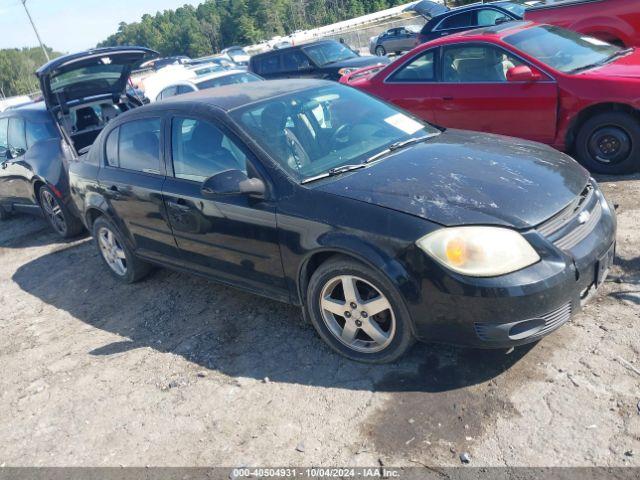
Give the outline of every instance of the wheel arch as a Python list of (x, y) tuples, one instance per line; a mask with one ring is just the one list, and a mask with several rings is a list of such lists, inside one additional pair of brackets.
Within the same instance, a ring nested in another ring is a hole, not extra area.
[(342, 256), (358, 262), (385, 275), (392, 285), (397, 288), (403, 298), (411, 300), (420, 297), (419, 288), (412, 280), (405, 268), (396, 260), (385, 256), (378, 250), (362, 241), (358, 250), (337, 245), (325, 246), (308, 253), (299, 265), (296, 286), (296, 291), (300, 305), (306, 305), (307, 289), (312, 276), (318, 267), (333, 257)]
[(579, 130), (586, 121), (593, 116), (601, 113), (618, 112), (624, 112), (633, 115), (636, 119), (640, 120), (640, 113), (638, 110), (627, 104), (614, 102), (605, 102), (591, 105), (578, 112), (570, 122), (569, 127), (565, 136), (565, 144), (570, 151), (575, 151), (575, 143)]

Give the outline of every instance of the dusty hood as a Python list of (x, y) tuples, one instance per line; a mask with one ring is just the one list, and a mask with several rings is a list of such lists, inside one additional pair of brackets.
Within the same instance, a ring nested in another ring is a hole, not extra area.
[(520, 229), (536, 226), (564, 208), (582, 192), (589, 178), (588, 172), (569, 157), (544, 145), (511, 138), (486, 134), (449, 130), (428, 141), (400, 151), (367, 168), (337, 177), (315, 187), (322, 191), (374, 204), (427, 219), (445, 225), (487, 224), (508, 226)]
[(158, 54), (152, 50), (141, 47), (110, 47), (90, 50), (88, 51), (59, 57), (49, 62), (37, 70), (36, 74), (39, 78), (44, 98), (48, 107), (52, 108), (74, 100), (78, 100), (101, 95), (121, 95), (125, 90), (126, 84), (132, 69), (150, 57)]

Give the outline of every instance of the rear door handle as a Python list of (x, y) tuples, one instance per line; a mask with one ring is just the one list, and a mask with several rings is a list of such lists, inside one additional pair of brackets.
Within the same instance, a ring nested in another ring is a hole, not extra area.
[(121, 197), (121, 195), (117, 186), (115, 185), (111, 185), (107, 190), (108, 193), (111, 198), (117, 199)]
[(182, 211), (189, 211), (192, 209), (191, 208), (184, 199), (180, 198), (175, 201), (167, 201), (167, 204), (172, 208)]
[(441, 98), (446, 101), (450, 101), (454, 100), (454, 97), (450, 96), (445, 96)]

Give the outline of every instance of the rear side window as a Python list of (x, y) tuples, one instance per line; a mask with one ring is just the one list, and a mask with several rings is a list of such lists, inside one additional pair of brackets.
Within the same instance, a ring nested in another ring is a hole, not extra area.
[(46, 122), (41, 122), (37, 123), (29, 121), (27, 121), (26, 126), (26, 139), (28, 147), (30, 148), (36, 143), (41, 141), (50, 139), (55, 138), (58, 136), (54, 126), (50, 123)]
[(508, 21), (512, 19), (503, 13), (493, 9), (482, 9), (477, 12), (477, 21), (476, 25), (480, 27), (488, 26), (492, 26), (497, 24), (501, 21)]
[(114, 167), (118, 167), (118, 140), (119, 128), (115, 128), (109, 135), (106, 142), (105, 151), (107, 165)]
[(310, 68), (311, 65), (309, 60), (304, 53), (298, 50), (290, 50), (282, 53), (283, 70), (286, 71), (297, 71), (297, 70)]
[(25, 127), (25, 121), (21, 118), (11, 117), (13, 118), (9, 118), (8, 127), (8, 143), (12, 148), (25, 150), (26, 152), (27, 147)]
[(106, 154), (108, 165), (130, 170), (154, 174), (160, 174), (161, 170), (160, 163), (160, 119), (137, 120), (122, 124), (118, 129), (111, 133), (107, 139), (106, 148)]
[(464, 28), (474, 26), (474, 12), (468, 11), (470, 12), (464, 12), (454, 15), (449, 16), (440, 23), (436, 30), (446, 30), (451, 29)]
[(176, 94), (179, 95), (194, 92), (192, 91), (196, 91), (191, 87), (186, 85), (179, 85), (178, 87), (177, 85), (177, 90)]
[(256, 73), (263, 75), (268, 74), (277, 73), (281, 71), (280, 62), (280, 54), (272, 54), (259, 58), (255, 59)]

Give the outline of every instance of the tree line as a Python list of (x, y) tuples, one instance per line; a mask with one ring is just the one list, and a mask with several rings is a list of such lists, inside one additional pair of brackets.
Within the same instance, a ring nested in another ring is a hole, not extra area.
[[(47, 61), (41, 47), (31, 47), (33, 48), (9, 49), (0, 49), (0, 97), (26, 94), (39, 91), (39, 85), (36, 77), (34, 74), (37, 69)], [(60, 53), (47, 48), (50, 58), (58, 57)]]

